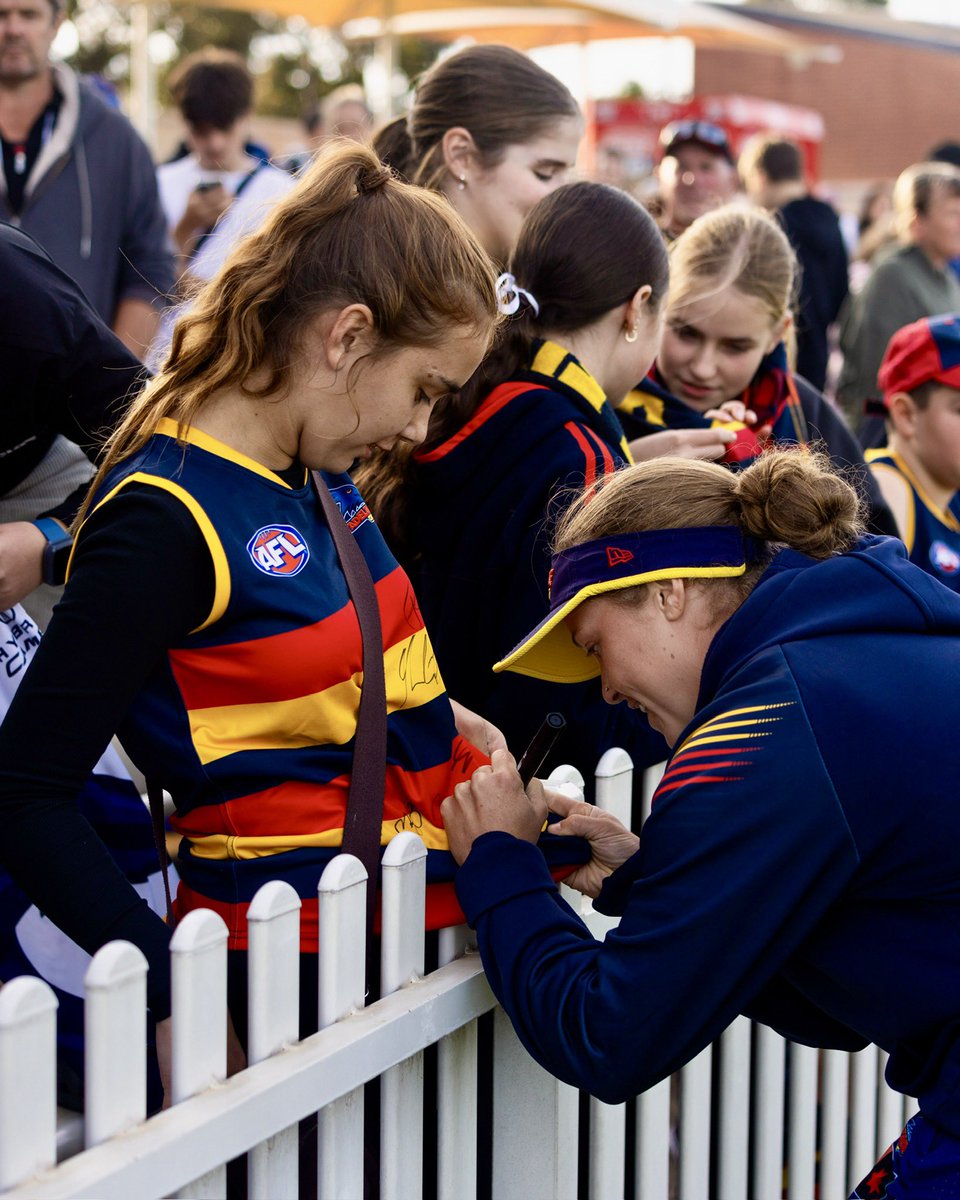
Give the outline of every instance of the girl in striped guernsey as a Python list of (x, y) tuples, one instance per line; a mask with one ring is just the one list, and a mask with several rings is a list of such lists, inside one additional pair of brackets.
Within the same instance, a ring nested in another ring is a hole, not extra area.
[[(82, 513), (65, 598), (0, 731), (0, 802), (4, 815), (3, 863), (30, 898), (88, 951), (120, 936), (140, 946), (149, 961), (148, 996), (162, 1047), (169, 1037), (169, 928), (140, 902), (78, 811), (74, 797), (116, 729), (139, 766), (173, 794), (181, 881), (175, 912), (211, 907), (226, 920), (231, 954), (231, 1010), (242, 1019), (246, 907), (264, 880), (288, 881), (303, 899), (301, 949), (316, 951), (318, 878), (341, 844), (363, 674), (360, 629), (330, 532), (307, 472), (318, 470), (367, 562), (379, 602), (388, 716), (386, 783), (381, 842), (413, 829), (429, 847), (428, 879), (453, 873), (438, 807), (503, 738), (483, 720), (451, 705), (410, 582), (391, 555), (347, 472), (356, 459), (422, 440), (434, 404), (467, 381), (488, 348), (497, 320), (495, 271), (477, 241), (442, 197), (397, 181), (368, 149), (350, 143), (324, 153), (254, 234), (242, 240), (175, 329), (169, 360), (118, 428)], [(458, 919), (449, 884), (430, 914), (435, 925)]]

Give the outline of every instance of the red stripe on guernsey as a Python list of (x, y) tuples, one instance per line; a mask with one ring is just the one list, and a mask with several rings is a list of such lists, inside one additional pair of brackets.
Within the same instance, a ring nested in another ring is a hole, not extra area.
[(688, 774), (706, 769), (717, 770), (732, 767), (745, 767), (753, 764), (743, 759), (737, 760), (731, 759), (722, 761), (715, 761), (708, 763), (698, 763), (671, 768), (662, 778), (665, 781), (682, 774)]
[(564, 427), (571, 435), (577, 443), (584, 455), (585, 460), (584, 473), (584, 480), (585, 486), (588, 490), (595, 482), (597, 473), (597, 456), (596, 451), (586, 436), (584, 429), (575, 422), (567, 422)]
[(597, 451), (601, 456), (603, 464), (602, 474), (605, 476), (614, 473), (615, 469), (615, 465), (613, 457), (607, 444), (592, 430), (588, 427), (582, 427), (583, 431), (594, 444)]
[[(201, 806), (186, 814), (171, 818), (171, 826), (176, 832), (188, 837), (211, 835), (262, 837), (298, 837), (343, 827), (349, 781), (349, 775), (342, 775), (325, 783), (290, 782), (243, 796), (222, 804)], [(453, 745), (452, 761), (419, 771), (410, 771), (391, 763), (387, 767), (383, 819), (401, 821), (411, 816), (411, 810), (420, 813), (433, 825), (441, 827), (440, 805), (457, 784), (469, 778), (476, 769), (488, 762), (487, 757), (457, 736)], [(415, 830), (415, 818), (406, 822), (406, 828)]]
[(656, 791), (653, 802), (659, 797), (666, 793), (688, 784), (697, 784), (741, 781), (743, 776), (709, 775), (693, 776), (668, 783), (661, 782)]
[(465, 440), (487, 421), (519, 395), (535, 390), (549, 390), (543, 385), (520, 382), (512, 382), (499, 385), (489, 394), (476, 411), (473, 417), (455, 434), (432, 450), (414, 454), (415, 459), (420, 462), (432, 462), (443, 458)]
[[(280, 634), (220, 646), (169, 650), (169, 660), (187, 710), (227, 706), (237, 703), (237, 681), (257, 679), (256, 700), (261, 704), (315, 694), (350, 677), (345, 664), (362, 662), (361, 639), (355, 611), (350, 602), (321, 621)], [(400, 566), (375, 584), (381, 614), (397, 614), (396, 620), (383, 627), (384, 650), (423, 628), (423, 621), (409, 580)]]

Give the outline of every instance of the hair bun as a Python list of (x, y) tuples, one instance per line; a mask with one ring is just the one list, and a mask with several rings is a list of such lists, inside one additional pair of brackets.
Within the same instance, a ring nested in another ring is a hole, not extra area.
[(855, 488), (839, 475), (827, 454), (790, 447), (764, 452), (745, 470), (736, 476), (735, 493), (741, 509), (741, 522), (745, 532), (758, 539), (787, 545), (814, 558), (825, 558), (848, 550), (863, 531), (861, 501)]
[(358, 195), (362, 195), (379, 190), (383, 187), (394, 177), (390, 168), (380, 163), (365, 162), (359, 167), (356, 178), (356, 186)]

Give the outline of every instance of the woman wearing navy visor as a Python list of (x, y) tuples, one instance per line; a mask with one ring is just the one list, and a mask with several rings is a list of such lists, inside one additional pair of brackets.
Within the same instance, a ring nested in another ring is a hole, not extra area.
[[(960, 598), (910, 563), (897, 540), (862, 535), (860, 500), (824, 460), (803, 451), (769, 451), (738, 475), (712, 463), (662, 458), (629, 467), (590, 490), (571, 507), (556, 535), (550, 615), (497, 667), (570, 682), (598, 676), (608, 702), (642, 707), (673, 749), (640, 840), (599, 810), (551, 796), (556, 833), (588, 837), (594, 858), (568, 880), (622, 921), (601, 944), (560, 899), (534, 844), (548, 807), (538, 783), (524, 792), (508, 754), (500, 752), (442, 805), (451, 849), (460, 862), (457, 895), (477, 936), (489, 980), (530, 1053), (554, 1074), (612, 1103), (641, 1092), (694, 1057), (741, 1012), (802, 1043), (853, 1050), (874, 1041), (889, 1053), (888, 1083), (920, 1101), (920, 1111), (871, 1177), (870, 1195), (924, 1197), (960, 1194), (960, 879), (956, 867), (960, 814), (956, 801)], [(903, 749), (866, 755), (853, 730), (870, 730), (871, 745)]]

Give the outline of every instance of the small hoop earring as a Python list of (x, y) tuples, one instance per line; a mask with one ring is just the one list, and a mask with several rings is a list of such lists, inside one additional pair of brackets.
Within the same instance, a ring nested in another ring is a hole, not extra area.
[(465, 190), (466, 186), (466, 180), (464, 175), (459, 175), (458, 190)]
[(638, 331), (636, 327), (634, 327), (624, 332), (624, 338), (626, 342), (631, 344), (635, 343), (638, 337)]

